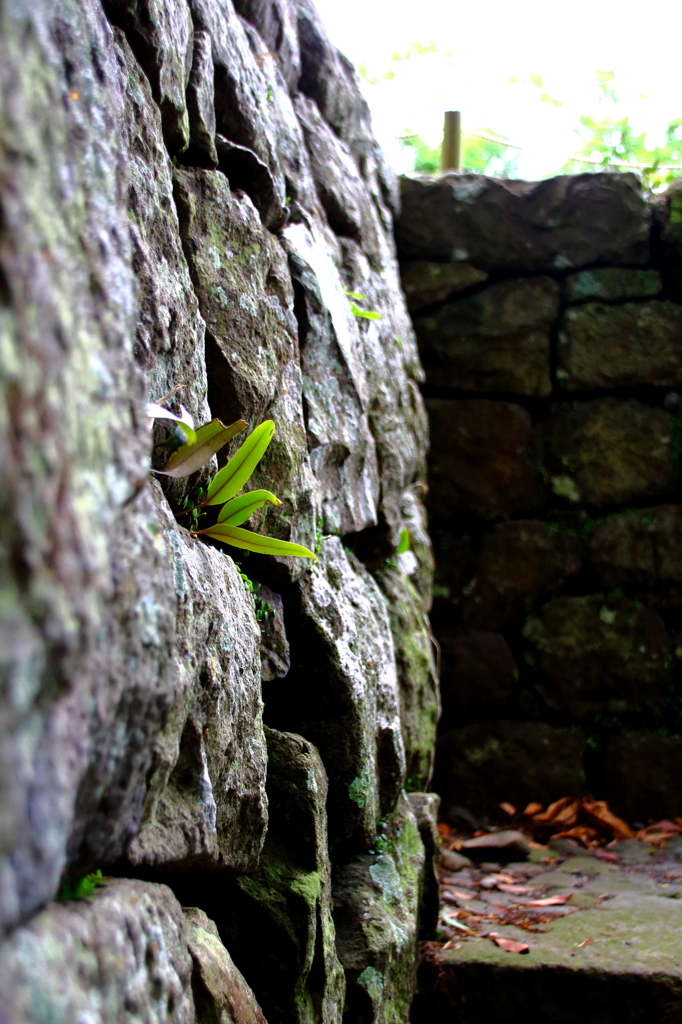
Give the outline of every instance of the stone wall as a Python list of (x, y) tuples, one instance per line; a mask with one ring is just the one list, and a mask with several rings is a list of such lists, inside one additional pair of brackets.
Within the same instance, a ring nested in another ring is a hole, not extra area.
[[(431, 773), (438, 700), (429, 624), (432, 559), (422, 506), (427, 432), (416, 343), (399, 285), (392, 230), (399, 193), (374, 139), (353, 68), (330, 44), (309, 0), (0, 0), (0, 435), (1, 579), (0, 892), (2, 1021), (324, 1022), (351, 1021), (404, 1022), (410, 1002), (427, 846), (432, 857), (435, 801), (422, 795)], [(164, 430), (149, 434), (143, 404), (178, 385), (196, 422), (274, 419), (277, 433), (251, 485), (276, 491), (284, 504), (253, 519), (252, 528), (316, 549), (318, 564), (288, 558), (236, 557), (277, 612), (264, 626), (229, 550), (193, 538), (174, 514), (205, 473), (181, 482), (149, 476)], [(96, 869), (113, 878), (81, 899), (53, 900)], [(354, 316), (346, 291), (360, 292), (380, 320)], [(411, 551), (395, 554), (403, 530), (411, 534)]]
[(679, 472), (682, 426), (677, 389), (682, 386), (682, 306), (679, 187), (647, 204), (633, 175), (599, 173), (528, 183), (465, 174), (402, 181), (402, 213), (397, 229), (402, 278), (424, 362), (432, 440), (428, 502), (437, 565), (433, 622), (442, 652), (442, 717), (434, 787), (442, 794), (446, 814), (463, 807), (476, 817), (500, 818), (499, 802), (547, 801), (589, 790), (631, 821), (682, 814), (682, 560), (682, 501)]

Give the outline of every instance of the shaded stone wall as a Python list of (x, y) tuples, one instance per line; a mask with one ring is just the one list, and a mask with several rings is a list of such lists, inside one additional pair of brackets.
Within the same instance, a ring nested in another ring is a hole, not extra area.
[(677, 390), (682, 384), (682, 306), (679, 187), (649, 205), (633, 175), (591, 174), (533, 183), (509, 182), (466, 174), (402, 181), (402, 212), (397, 229), (402, 278), (424, 363), (432, 439), (428, 504), (437, 564), (433, 621), (442, 652), (442, 716), (434, 785), (448, 810), (462, 806), (475, 816), (500, 816), (500, 800), (517, 805), (591, 791), (629, 820), (682, 814), (682, 560), (682, 508), (679, 473), (682, 431)]
[[(353, 69), (331, 45), (309, 0), (0, 0), (0, 383), (1, 632), (0, 965), (3, 1022), (98, 1020), (335, 1022), (345, 1020), (403, 1022), (411, 996), (426, 844), (432, 857), (435, 801), (420, 795), (431, 775), (438, 701), (429, 624), (432, 558), (422, 505), (427, 427), (419, 385), (423, 375), (399, 283), (392, 232), (398, 190), (374, 139)], [(238, 563), (277, 611), (263, 626), (230, 552), (192, 537), (173, 515), (206, 472), (179, 483), (148, 474), (165, 459), (148, 430), (143, 404), (177, 385), (196, 422), (274, 419), (276, 435), (250, 486), (272, 489), (284, 504), (253, 519), (252, 528), (315, 548), (319, 561), (238, 557)], [(82, 899), (53, 903), (59, 891), (96, 869), (116, 878)], [(354, 316), (345, 290), (360, 292), (380, 320)], [(403, 530), (411, 535), (411, 550), (395, 554)]]

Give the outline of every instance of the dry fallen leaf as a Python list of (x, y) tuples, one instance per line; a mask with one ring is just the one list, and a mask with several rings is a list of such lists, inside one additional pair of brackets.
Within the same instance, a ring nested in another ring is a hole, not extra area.
[(570, 893), (569, 895), (559, 896), (561, 895), (552, 896), (536, 900), (530, 901), (525, 905), (535, 907), (543, 907), (564, 905), (570, 898)]
[(514, 895), (520, 895), (535, 891), (541, 887), (529, 885), (497, 883), (497, 888), (503, 892)]
[(595, 857), (599, 860), (607, 862), (616, 863), (618, 862), (618, 858), (616, 854), (612, 852), (599, 849), (594, 851)]
[(577, 948), (583, 948), (592, 941), (592, 937), (587, 938), (577, 945)]
[(543, 805), (539, 803), (534, 802), (527, 805), (523, 812), (522, 812), (524, 816), (533, 816), (537, 814), (542, 811)]
[(615, 838), (621, 840), (633, 838), (634, 834), (628, 825), (609, 810), (608, 805), (605, 801), (583, 801), (582, 808), (584, 813), (599, 824), (607, 826), (612, 832)]
[(516, 880), (512, 877), (504, 874), (493, 874), (488, 876), (487, 876), (481, 880), (480, 885), (486, 888), (492, 888), (497, 886), (500, 882), (508, 884), (514, 884)]
[(517, 812), (516, 807), (512, 804), (506, 801), (499, 804), (500, 808), (511, 817), (515, 816)]
[(489, 936), (497, 946), (505, 951), (515, 953), (528, 953), (530, 949), (528, 945), (514, 939), (505, 938), (501, 937), (495, 933), (490, 933)]

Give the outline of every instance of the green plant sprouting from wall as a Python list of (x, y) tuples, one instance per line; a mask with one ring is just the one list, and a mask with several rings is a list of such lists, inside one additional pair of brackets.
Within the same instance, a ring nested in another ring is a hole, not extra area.
[(347, 286), (344, 286), (344, 292), (350, 303), (350, 307), (352, 314), (356, 317), (371, 320), (376, 320), (381, 319), (381, 314), (375, 311), (365, 310), (357, 306), (356, 302), (366, 303), (367, 301), (364, 296), (357, 292), (350, 291)]
[[(224, 467), (218, 472), (200, 492), (199, 500), (190, 508), (184, 501), (181, 513), (192, 516), (192, 536), (207, 536), (236, 548), (262, 554), (303, 557), (317, 559), (315, 553), (304, 546), (258, 534), (240, 527), (253, 513), (267, 504), (281, 505), (281, 501), (272, 492), (261, 489), (237, 495), (248, 482), (272, 440), (275, 428), (274, 422), (268, 419), (255, 428)], [(247, 428), (246, 421), (239, 420), (227, 427), (217, 417), (195, 431), (191, 416), (183, 406), (179, 406), (179, 413), (169, 412), (161, 403), (168, 400), (177, 388), (158, 402), (147, 404), (147, 414), (152, 424), (155, 419), (171, 420), (181, 429), (184, 442), (172, 454), (164, 470), (152, 471), (177, 478), (187, 477), (205, 465), (228, 441)], [(197, 530), (199, 513), (207, 507), (223, 505), (215, 524)]]

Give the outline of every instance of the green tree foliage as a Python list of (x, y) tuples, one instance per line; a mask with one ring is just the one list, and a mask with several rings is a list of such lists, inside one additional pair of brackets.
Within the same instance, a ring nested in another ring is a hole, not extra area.
[(628, 116), (617, 116), (619, 100), (615, 87), (615, 71), (597, 71), (596, 76), (600, 102), (600, 112), (603, 116), (585, 115), (580, 118), (580, 126), (576, 131), (582, 143), (580, 149), (561, 169), (573, 173), (594, 167), (599, 169), (621, 171), (633, 170), (641, 176), (645, 189), (655, 190), (665, 186), (682, 174), (682, 118), (670, 122), (665, 131), (665, 141), (661, 146), (647, 147), (647, 133), (636, 134)]

